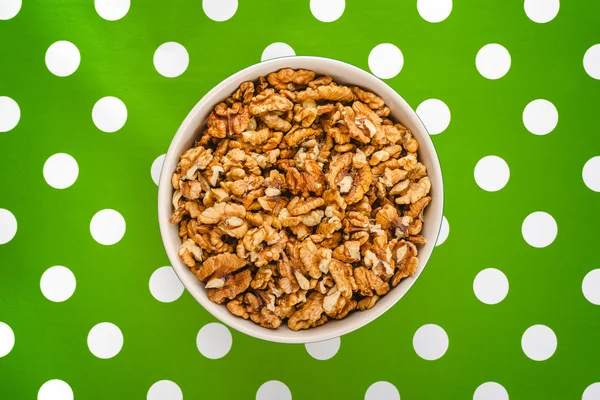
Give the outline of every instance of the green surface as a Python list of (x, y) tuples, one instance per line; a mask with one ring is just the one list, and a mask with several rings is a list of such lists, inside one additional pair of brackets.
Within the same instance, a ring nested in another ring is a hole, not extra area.
[[(558, 15), (550, 23), (538, 24), (526, 17), (521, 0), (459, 0), (446, 20), (434, 25), (420, 18), (415, 1), (348, 0), (342, 18), (330, 23), (319, 22), (311, 13), (308, 0), (241, 1), (233, 18), (220, 23), (206, 17), (200, 0), (134, 1), (125, 18), (110, 22), (98, 16), (92, 0), (25, 1), (17, 17), (0, 22), (0, 95), (16, 100), (22, 115), (16, 128), (0, 134), (0, 207), (11, 211), (19, 222), (16, 236), (0, 248), (0, 320), (11, 326), (17, 342), (11, 352), (0, 360), (0, 399), (34, 399), (42, 383), (55, 378), (68, 382), (77, 399), (142, 399), (155, 381), (167, 379), (177, 383), (186, 399), (253, 399), (262, 383), (276, 379), (288, 385), (294, 399), (362, 399), (372, 382), (391, 381), (404, 399), (470, 399), (478, 385), (491, 380), (502, 384), (512, 399), (580, 399), (587, 385), (600, 381), (600, 307), (586, 300), (580, 288), (585, 274), (599, 266), (597, 253), (600, 195), (586, 187), (580, 175), (586, 161), (600, 153), (598, 118), (600, 82), (586, 74), (582, 62), (585, 51), (600, 40), (600, 3), (596, 1), (563, 1)], [(369, 71), (368, 54), (378, 43), (394, 43), (404, 54), (404, 66), (398, 76), (387, 80), (414, 108), (429, 97), (444, 100), (453, 115), (448, 129), (433, 138), (442, 164), (445, 187), (445, 215), (452, 227), (447, 240), (437, 248), (420, 279), (396, 306), (371, 324), (342, 338), (339, 352), (326, 362), (313, 359), (302, 346), (267, 343), (232, 331), (233, 345), (226, 357), (207, 360), (195, 346), (199, 328), (215, 320), (186, 292), (172, 304), (156, 301), (148, 289), (149, 276), (158, 268), (169, 263), (161, 243), (156, 216), (156, 186), (149, 173), (153, 160), (166, 151), (174, 132), (194, 104), (214, 85), (240, 69), (260, 61), (263, 49), (272, 42), (286, 42), (300, 55), (319, 55), (343, 60)], [(89, 351), (86, 340), (91, 327), (106, 320), (116, 324), (124, 334), (124, 347), (114, 358), (100, 360)], [(68, 266), (78, 280), (74, 295), (61, 304), (47, 300), (39, 289), (42, 272), (54, 265)], [(485, 305), (473, 294), (473, 280), (479, 271), (492, 267), (504, 271), (511, 285), (507, 297), (497, 305)], [(502, 157), (510, 167), (510, 182), (498, 192), (485, 192), (472, 179), (476, 162), (488, 154)], [(558, 336), (558, 350), (547, 361), (532, 361), (521, 349), (521, 337), (528, 326), (546, 324)], [(123, 239), (111, 246), (100, 245), (90, 236), (90, 220), (97, 211), (108, 208), (118, 210), (128, 225)], [(549, 135), (537, 136), (527, 131), (522, 120), (523, 109), (532, 99), (549, 99), (560, 113), (557, 127)], [(507, 74), (497, 81), (481, 77), (474, 63), (477, 51), (487, 43), (500, 43), (509, 50), (513, 64)], [(552, 214), (558, 225), (558, 236), (548, 248), (529, 246), (520, 234), (524, 217), (539, 210)], [(449, 336), (449, 349), (439, 360), (427, 361), (417, 355), (411, 342), (418, 327), (429, 323), (440, 325)], [(79, 177), (71, 187), (59, 191), (47, 184), (42, 173), (44, 162), (54, 153), (68, 153), (78, 161)], [(189, 66), (181, 76), (170, 79), (158, 74), (152, 60), (157, 47), (168, 40), (183, 44), (189, 53)], [(73, 42), (82, 54), (79, 68), (69, 77), (52, 75), (43, 61), (47, 48), (59, 39)], [(104, 96), (114, 96), (126, 103), (128, 115), (125, 126), (113, 134), (100, 131), (91, 118), (92, 106)]]

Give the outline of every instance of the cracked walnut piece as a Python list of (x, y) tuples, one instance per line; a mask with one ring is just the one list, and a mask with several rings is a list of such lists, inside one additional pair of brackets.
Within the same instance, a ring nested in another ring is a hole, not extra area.
[(194, 146), (183, 153), (171, 180), (174, 190), (172, 223), (179, 223), (182, 242), (178, 255), (206, 288), (209, 300), (225, 305), (231, 313), (270, 329), (276, 329), (284, 322), (292, 330), (308, 329), (345, 316), (351, 312), (369, 310), (404, 278), (413, 275), (418, 265), (418, 247), (426, 241), (421, 234), (424, 210), (431, 201), (431, 184), (426, 168), (418, 159), (418, 142), (407, 128), (391, 119), (390, 111), (382, 98), (359, 87), (340, 85), (327, 76), (317, 76), (313, 71), (284, 68), (254, 82), (245, 82), (229, 97), (215, 107)]

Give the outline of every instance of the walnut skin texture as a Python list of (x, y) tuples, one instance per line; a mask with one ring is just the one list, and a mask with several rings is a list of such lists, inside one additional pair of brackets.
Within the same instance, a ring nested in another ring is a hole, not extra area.
[(276, 329), (284, 324), (294, 331), (316, 327), (335, 319), (342, 319), (352, 312), (369, 310), (403, 279), (414, 274), (418, 264), (418, 247), (426, 242), (422, 235), (424, 210), (431, 201), (431, 182), (418, 156), (419, 144), (410, 131), (390, 115), (390, 109), (378, 95), (358, 87), (341, 85), (328, 76), (319, 76), (312, 71), (284, 68), (252, 82), (245, 82), (225, 100), (215, 106), (193, 147), (183, 153), (171, 181), (174, 189), (172, 223), (179, 224), (180, 247), (179, 256), (206, 288), (209, 300), (224, 305), (233, 314), (269, 329)]

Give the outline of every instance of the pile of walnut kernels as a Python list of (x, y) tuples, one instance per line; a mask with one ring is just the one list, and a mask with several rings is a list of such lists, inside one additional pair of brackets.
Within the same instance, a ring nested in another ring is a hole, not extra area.
[(205, 286), (211, 301), (226, 305), (231, 313), (272, 329), (278, 328), (286, 318), (289, 329), (296, 330), (319, 326), (331, 319), (343, 319), (350, 311), (371, 309), (383, 295), (404, 278), (413, 274), (418, 264), (416, 245), (426, 243), (421, 235), (423, 210), (432, 199), (428, 196), (431, 186), (425, 166), (417, 160), (418, 143), (409, 130), (389, 118), (390, 110), (377, 95), (358, 88), (338, 85), (328, 76), (316, 77), (313, 71), (284, 69), (252, 82), (245, 82), (228, 98), (210, 113), (207, 126), (194, 146), (183, 154), (172, 179), (174, 189), (172, 223), (179, 223), (182, 242), (178, 255)]

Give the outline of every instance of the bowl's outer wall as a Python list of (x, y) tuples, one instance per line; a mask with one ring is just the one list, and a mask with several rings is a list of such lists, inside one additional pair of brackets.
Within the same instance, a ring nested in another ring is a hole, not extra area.
[[(440, 164), (433, 144), (426, 129), (411, 107), (388, 85), (369, 73), (352, 65), (335, 60), (317, 57), (306, 57), (302, 56), (274, 59), (251, 66), (231, 76), (216, 86), (203, 97), (190, 112), (178, 130), (172, 141), (165, 158), (160, 178), (158, 197), (158, 216), (161, 235), (169, 259), (176, 273), (186, 288), (199, 303), (214, 316), (232, 328), (254, 337), (269, 341), (287, 343), (305, 343), (325, 340), (351, 332), (369, 323), (394, 305), (408, 290), (418, 278), (432, 253), (441, 225), (443, 210), (443, 185)], [(319, 327), (297, 332), (291, 331), (284, 323), (279, 329), (271, 330), (262, 327), (250, 321), (232, 315), (224, 305), (215, 304), (208, 299), (204, 287), (178, 257), (178, 250), (182, 240), (178, 235), (178, 226), (169, 223), (169, 218), (172, 212), (171, 202), (173, 191), (170, 181), (171, 176), (177, 165), (180, 155), (191, 146), (198, 137), (210, 112), (216, 104), (228, 97), (242, 82), (256, 79), (269, 73), (285, 67), (309, 69), (323, 75), (330, 75), (336, 82), (359, 86), (380, 95), (390, 108), (392, 117), (410, 129), (419, 142), (419, 158), (426, 165), (432, 185), (431, 195), (432, 201), (424, 213), (425, 221), (422, 233), (428, 243), (419, 249), (419, 265), (414, 276), (403, 280), (399, 285), (379, 300), (376, 306), (369, 311), (352, 313), (342, 320), (329, 322)]]

